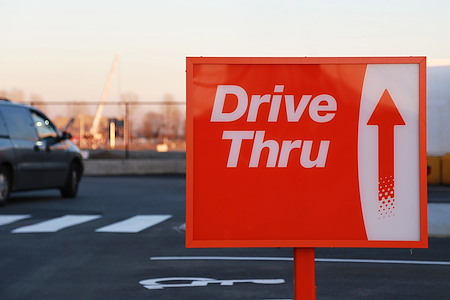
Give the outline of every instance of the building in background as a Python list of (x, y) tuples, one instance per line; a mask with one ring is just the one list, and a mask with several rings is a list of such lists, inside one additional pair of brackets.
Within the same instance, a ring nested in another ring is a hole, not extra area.
[(450, 66), (439, 66), (435, 67), (429, 67), (427, 77), (427, 150), (429, 155), (439, 156), (450, 152)]

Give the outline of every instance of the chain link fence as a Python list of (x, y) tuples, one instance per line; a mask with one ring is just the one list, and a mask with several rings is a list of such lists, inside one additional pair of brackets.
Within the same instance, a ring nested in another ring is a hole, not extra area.
[(174, 151), (185, 152), (185, 102), (177, 102), (170, 99), (167, 101), (133, 101), (105, 102), (103, 106), (96, 102), (75, 101), (69, 102), (55, 102), (33, 101), (25, 103), (38, 108), (50, 117), (57, 127), (62, 131), (66, 131), (72, 134), (72, 141), (76, 143), (80, 149), (88, 150), (93, 153), (101, 151), (114, 150), (118, 153), (124, 150), (128, 157), (129, 151), (146, 151), (169, 152)]

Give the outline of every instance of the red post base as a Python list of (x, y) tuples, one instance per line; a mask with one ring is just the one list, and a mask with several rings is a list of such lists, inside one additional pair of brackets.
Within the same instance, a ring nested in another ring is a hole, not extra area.
[(315, 272), (315, 255), (314, 248), (294, 248), (294, 300), (316, 300)]

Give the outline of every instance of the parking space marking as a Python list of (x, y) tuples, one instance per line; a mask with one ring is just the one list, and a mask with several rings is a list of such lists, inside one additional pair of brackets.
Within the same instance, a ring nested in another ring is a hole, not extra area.
[(255, 261), (293, 261), (293, 258), (287, 257), (244, 257), (224, 256), (163, 256), (159, 257), (151, 257), (150, 260), (234, 260)]
[[(450, 262), (446, 261), (427, 261), (405, 260), (390, 260), (368, 259), (339, 259), (319, 258), (315, 258), (315, 262), (323, 262), (346, 263), (362, 263), (385, 264), (401, 264), (424, 265), (435, 265), (450, 266)], [(215, 256), (169, 256), (162, 256), (160, 257), (150, 257), (150, 260), (213, 260), (235, 260), (258, 261), (293, 261), (293, 257), (237, 257)]]
[(156, 225), (172, 217), (171, 215), (137, 215), (122, 221), (111, 224), (107, 226), (102, 227), (96, 230), (96, 232), (121, 233), (137, 233)]
[(450, 266), (450, 262), (442, 261), (432, 261), (400, 260), (389, 260), (367, 259), (332, 259), (320, 258), (316, 258), (315, 261), (318, 262), (327, 262), (350, 263), (364, 263), (387, 264), (401, 264), (424, 265), (439, 265)]
[(61, 217), (60, 217), (41, 222), (37, 223), (37, 224), (20, 227), (12, 231), (14, 233), (45, 233), (56, 232), (69, 227), (77, 225), (97, 219), (102, 216), (96, 215), (66, 215)]
[(0, 226), (5, 225), (21, 220), (26, 219), (31, 217), (31, 215), (0, 215)]

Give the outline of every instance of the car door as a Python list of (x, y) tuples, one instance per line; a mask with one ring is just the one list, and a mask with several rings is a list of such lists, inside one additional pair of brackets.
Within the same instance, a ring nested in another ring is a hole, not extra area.
[(42, 183), (43, 187), (61, 187), (65, 182), (70, 162), (70, 156), (67, 150), (68, 150), (69, 145), (67, 141), (62, 139), (60, 133), (51, 121), (43, 114), (37, 111), (31, 110), (31, 114), (38, 137), (39, 142), (42, 143), (42, 162), (43, 174)]
[(16, 106), (4, 106), (2, 109), (2, 113), (8, 129), (10, 140), (14, 150), (15, 156), (15, 171), (13, 183), (14, 183), (14, 189), (33, 189), (40, 188), (42, 185), (41, 177), (43, 168), (41, 155), (42, 153), (42, 146), (38, 139), (34, 124), (28, 109), (24, 107)]

